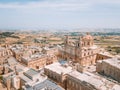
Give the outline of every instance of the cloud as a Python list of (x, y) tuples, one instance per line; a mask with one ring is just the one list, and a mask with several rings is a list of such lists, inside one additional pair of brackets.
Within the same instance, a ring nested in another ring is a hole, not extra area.
[(120, 4), (120, 0), (87, 0), (86, 2), (98, 3), (111, 4)]
[(57, 10), (55, 9), (62, 11), (80, 11), (89, 10), (95, 6), (95, 5), (100, 4), (115, 4), (120, 5), (120, 0), (38, 0), (32, 1), (34, 0), (30, 1), (32, 0), (25, 2), (26, 3), (17, 2), (1, 3), (0, 4), (0, 8), (12, 8), (19, 9), (23, 8), (21, 9), (28, 8), (26, 9), (37, 8), (42, 9), (45, 8), (43, 9)]
[(0, 8), (16, 8), (14, 9), (21, 8), (25, 8), (29, 9), (34, 8), (38, 8), (42, 9), (43, 8), (48, 9), (52, 9), (55, 10), (53, 9), (57, 10), (55, 9), (63, 11), (76, 10), (80, 10), (89, 9), (87, 8), (91, 5), (90, 4), (79, 2), (81, 1), (74, 0), (76, 1), (72, 0), (65, 0), (57, 1), (59, 0), (54, 0), (54, 2), (50, 0), (46, 0), (44, 1), (39, 1), (35, 2), (31, 1), (33, 2), (22, 3), (22, 4), (19, 2), (4, 3), (0, 3)]

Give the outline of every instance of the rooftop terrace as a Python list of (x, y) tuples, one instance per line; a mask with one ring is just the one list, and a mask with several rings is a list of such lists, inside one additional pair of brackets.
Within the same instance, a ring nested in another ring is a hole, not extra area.
[(45, 68), (55, 72), (59, 74), (64, 73), (62, 74), (66, 74), (72, 71), (72, 67), (68, 66), (70, 65), (64, 64), (65, 65), (58, 63), (60, 62), (55, 62), (57, 63), (54, 63), (50, 65), (45, 66)]
[(120, 60), (117, 58), (109, 58), (111, 59), (106, 59), (101, 62), (107, 63), (115, 67), (120, 69)]
[(120, 90), (120, 86), (112, 82), (111, 82), (104, 78), (94, 74), (88, 72), (82, 73), (81, 73), (77, 71), (72, 71), (74, 72), (71, 72), (67, 75), (72, 77), (83, 82), (85, 82), (85, 84), (93, 86), (97, 89), (100, 90)]

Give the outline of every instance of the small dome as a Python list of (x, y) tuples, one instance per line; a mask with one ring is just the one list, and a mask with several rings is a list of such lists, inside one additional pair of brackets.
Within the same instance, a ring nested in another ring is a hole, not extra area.
[(84, 36), (83, 39), (89, 39), (90, 40), (94, 38), (88, 33), (86, 33), (88, 34)]

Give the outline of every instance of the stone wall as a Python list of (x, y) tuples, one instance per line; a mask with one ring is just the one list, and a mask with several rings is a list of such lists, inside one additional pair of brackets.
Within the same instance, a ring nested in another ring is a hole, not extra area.
[(111, 78), (116, 80), (116, 81), (120, 82), (120, 68), (119, 68), (116, 66), (114, 66), (108, 63), (104, 62), (98, 62), (96, 65), (96, 71), (101, 74), (108, 76), (106, 77), (111, 77)]
[(67, 76), (67, 90), (97, 90), (97, 89), (88, 83), (87, 82), (83, 82), (70, 76)]

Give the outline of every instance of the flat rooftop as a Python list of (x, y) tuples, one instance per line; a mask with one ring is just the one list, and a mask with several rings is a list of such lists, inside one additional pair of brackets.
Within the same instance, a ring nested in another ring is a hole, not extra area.
[(115, 67), (120, 69), (120, 59), (116, 58), (109, 58), (111, 59), (106, 59), (101, 62), (107, 63)]
[(46, 87), (50, 87), (54, 90), (63, 90), (63, 88), (62, 88), (53, 82), (47, 79), (48, 80), (46, 80), (42, 83), (39, 84), (35, 86), (36, 89), (40, 89), (41, 87), (41, 89)]
[(13, 57), (11, 57), (7, 59), (8, 63), (10, 66), (17, 65), (17, 60)]
[(30, 61), (35, 60), (39, 58), (41, 58), (45, 56), (45, 54), (35, 53), (37, 54), (30, 55), (32, 56), (22, 57), (25, 61)]
[(87, 84), (85, 85), (90, 85), (95, 87), (96, 89), (101, 90), (120, 90), (120, 85), (117, 84), (109, 81), (106, 79), (97, 75), (87, 72), (81, 73), (77, 71), (73, 71), (69, 73), (68, 76), (72, 77), (85, 83)]
[(70, 65), (65, 65), (58, 63), (60, 62), (55, 62), (55, 63), (45, 66), (45, 68), (50, 70), (59, 74), (62, 74), (60, 73), (66, 74), (72, 71), (72, 67), (68, 66)]
[(38, 73), (38, 72), (33, 69), (30, 69), (25, 72), (24, 73), (32, 77), (33, 76), (40, 73)]
[(108, 52), (99, 52), (101, 53), (97, 53), (99, 54), (107, 56), (113, 58), (111, 57), (115, 57)]
[[(20, 77), (23, 81), (25, 81), (28, 85), (32, 86), (44, 81), (45, 80), (47, 79), (47, 76), (43, 74), (41, 74), (33, 69), (30, 69), (25, 72), (23, 73), (25, 74), (21, 74)], [(33, 78), (34, 76), (34, 80)]]
[(46, 90), (48, 88), (51, 90), (65, 90), (63, 88), (51, 81), (47, 79), (46, 80), (33, 86), (34, 87), (28, 86), (26, 84), (25, 89), (28, 90)]
[(21, 76), (20, 74), (20, 77), (23, 81), (28, 82), (32, 82), (32, 80), (26, 76), (22, 74)]

